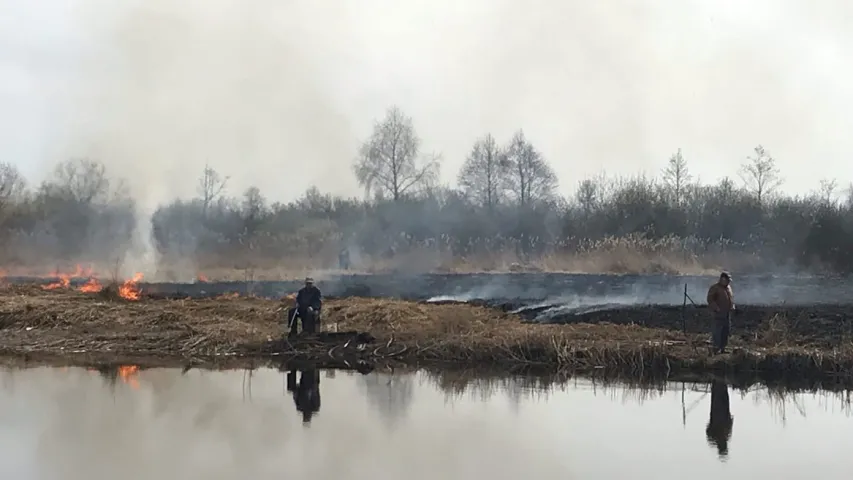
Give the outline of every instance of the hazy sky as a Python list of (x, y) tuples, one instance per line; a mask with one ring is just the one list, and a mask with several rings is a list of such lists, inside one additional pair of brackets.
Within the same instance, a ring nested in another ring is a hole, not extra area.
[(657, 172), (679, 146), (703, 181), (736, 174), (738, 166), (759, 142), (777, 158), (790, 191), (809, 192), (824, 177), (837, 177), (843, 186), (853, 179), (853, 138), (847, 133), (853, 104), (853, 65), (842, 58), (853, 49), (853, 3), (839, 1), (751, 0), (620, 1), (542, 0), (429, 0), (287, 1), (265, 0), (40, 0), (0, 0), (0, 159), (15, 162), (35, 181), (59, 159), (87, 154), (105, 162), (113, 174), (125, 176), (148, 203), (194, 192), (195, 179), (206, 162), (232, 177), (232, 194), (255, 183), (271, 198), (291, 199), (310, 184), (342, 194), (359, 194), (350, 167), (358, 145), (387, 107), (395, 103), (412, 116), (426, 150), (444, 154), (443, 178), (451, 183), (473, 140), (488, 131), (504, 141), (520, 127), (556, 168), (565, 194), (582, 178), (603, 170), (612, 173)]

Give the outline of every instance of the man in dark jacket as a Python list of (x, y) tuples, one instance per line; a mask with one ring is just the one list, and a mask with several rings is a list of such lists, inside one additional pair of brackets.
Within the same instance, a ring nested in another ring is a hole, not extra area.
[(726, 348), (730, 334), (731, 326), (731, 316), (735, 309), (734, 298), (731, 285), (731, 275), (727, 272), (722, 272), (718, 281), (710, 287), (707, 296), (707, 302), (713, 313), (712, 340), (712, 344), (714, 353), (726, 353)]
[(297, 292), (295, 313), (297, 318), (293, 318), (293, 311), (289, 311), (290, 331), (289, 337), (297, 334), (297, 321), (301, 319), (303, 332), (308, 333), (316, 333), (322, 306), (322, 295), (320, 290), (314, 284), (313, 278), (308, 277), (305, 281), (305, 286)]

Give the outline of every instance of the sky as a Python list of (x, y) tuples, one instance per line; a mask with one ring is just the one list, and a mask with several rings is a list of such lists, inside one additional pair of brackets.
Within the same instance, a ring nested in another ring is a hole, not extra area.
[(579, 181), (595, 174), (658, 174), (671, 154), (681, 147), (694, 175), (704, 182), (732, 176), (758, 143), (776, 158), (789, 193), (809, 193), (825, 178), (837, 178), (841, 186), (853, 181), (853, 136), (848, 135), (848, 115), (853, 109), (853, 64), (844, 61), (844, 52), (853, 50), (853, 3), (839, 1), (735, 0), (633, 1), (513, 0), (341, 0), (336, 2), (256, 0), (43, 0), (36, 2), (0, 0), (0, 161), (16, 163), (33, 183), (42, 180), (59, 160), (87, 156), (104, 162), (112, 176), (126, 178), (143, 205), (194, 195), (200, 171), (208, 164), (229, 177), (229, 192), (236, 195), (254, 184), (272, 200), (291, 200), (311, 185), (339, 194), (361, 195), (350, 168), (360, 145), (389, 106), (396, 105), (413, 118), (425, 152), (443, 155), (442, 179), (451, 185), (475, 138), (490, 133), (504, 143), (520, 127), (557, 171), (562, 194), (571, 194)]

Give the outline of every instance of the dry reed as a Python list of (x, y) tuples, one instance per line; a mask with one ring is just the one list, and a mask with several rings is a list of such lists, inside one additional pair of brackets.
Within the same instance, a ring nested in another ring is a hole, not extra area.
[(195, 358), (282, 355), (318, 360), (330, 357), (390, 361), (490, 366), (506, 370), (520, 367), (556, 371), (587, 371), (640, 378), (666, 378), (693, 372), (760, 373), (769, 378), (793, 377), (826, 378), (847, 376), (853, 366), (853, 343), (834, 340), (822, 343), (797, 333), (815, 326), (801, 325), (783, 331), (781, 318), (771, 318), (755, 329), (748, 327), (732, 340), (733, 353), (722, 356), (710, 356), (706, 333), (647, 327), (631, 324), (589, 323), (562, 325), (527, 325), (515, 316), (487, 308), (458, 304), (437, 305), (389, 300), (353, 298), (327, 301), (322, 322), (324, 330), (370, 332), (377, 342), (366, 348), (350, 341), (346, 346), (315, 341), (284, 342), (280, 302), (255, 298), (121, 301), (69, 291), (44, 291), (36, 287), (8, 286), (0, 288), (0, 354), (101, 354)]

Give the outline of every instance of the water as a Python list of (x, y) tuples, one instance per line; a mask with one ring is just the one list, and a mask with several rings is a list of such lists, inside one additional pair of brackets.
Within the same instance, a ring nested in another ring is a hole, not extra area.
[(710, 386), (670, 384), (665, 392), (603, 386), (580, 380), (548, 390), (525, 387), (523, 381), (479, 382), (462, 389), (457, 375), (438, 378), (423, 373), (401, 375), (318, 372), (320, 394), (319, 409), (308, 421), (297, 411), (284, 374), (274, 370), (213, 372), (164, 369), (126, 372), (112, 383), (93, 370), (43, 368), (0, 372), (0, 478), (29, 479), (355, 479), (491, 479), (550, 478), (569, 479), (680, 478), (703, 479), (808, 478), (847, 479), (853, 466), (849, 445), (853, 444), (853, 423), (843, 395), (827, 393), (777, 396), (762, 388), (746, 392), (729, 390), (732, 425), (727, 457), (705, 435), (711, 404)]

